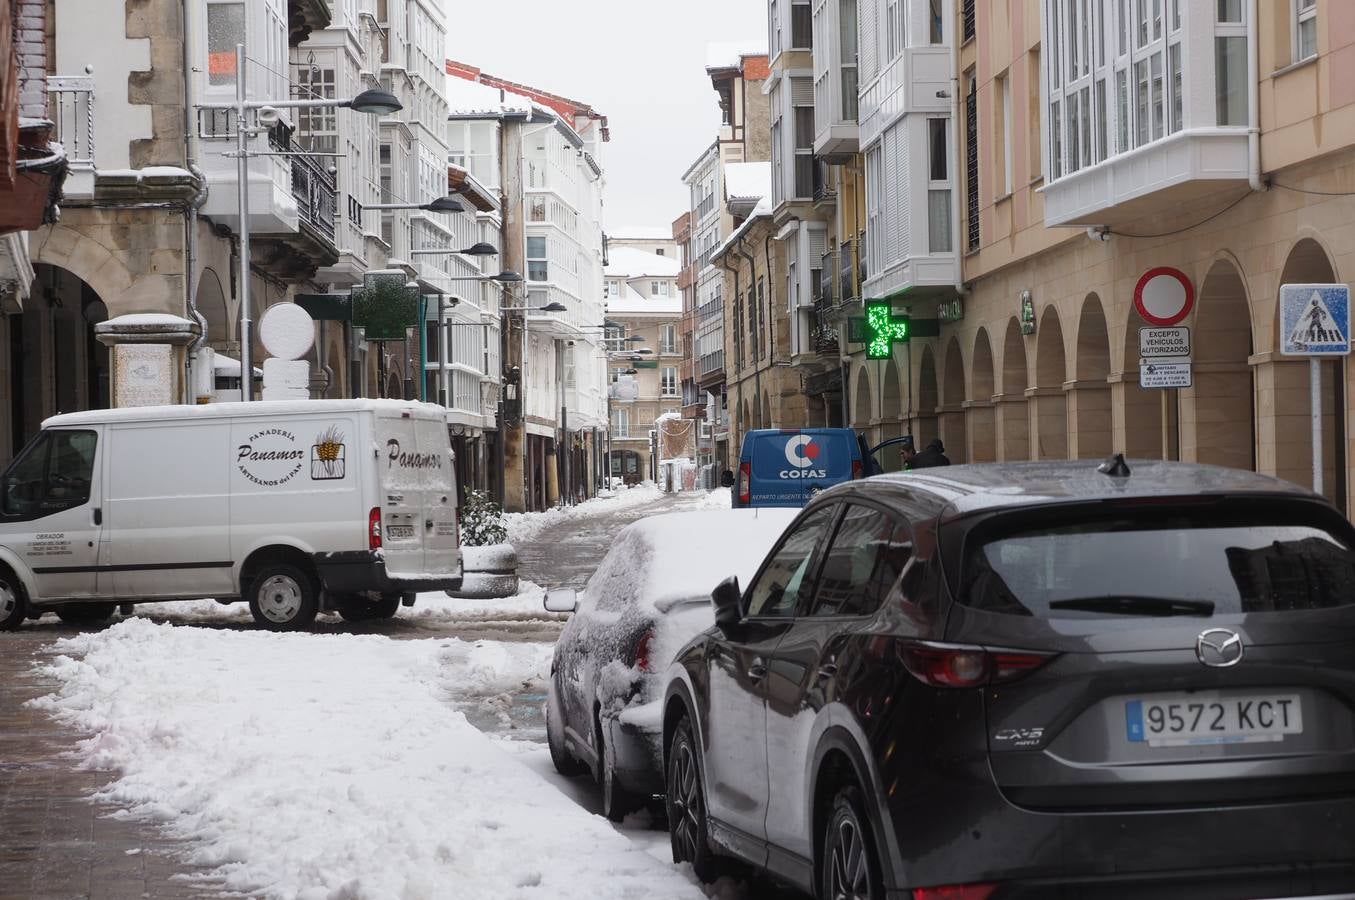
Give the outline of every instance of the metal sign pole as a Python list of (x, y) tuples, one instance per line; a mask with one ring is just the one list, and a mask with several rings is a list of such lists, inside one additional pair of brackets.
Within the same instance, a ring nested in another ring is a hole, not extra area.
[(1322, 495), (1324, 491), (1323, 476), (1322, 416), (1322, 397), (1321, 358), (1311, 356), (1310, 364), (1311, 418), (1312, 440), (1312, 460), (1313, 470), (1312, 481), (1314, 494)]

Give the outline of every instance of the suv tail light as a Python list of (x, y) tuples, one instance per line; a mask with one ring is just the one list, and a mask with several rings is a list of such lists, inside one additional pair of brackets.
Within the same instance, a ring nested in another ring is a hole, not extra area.
[(369, 551), (375, 551), (379, 550), (383, 547), (381, 512), (381, 507), (374, 507), (369, 511), (368, 527)]
[(994, 884), (967, 884), (963, 885), (952, 885), (923, 888), (915, 888), (912, 892), (913, 900), (987, 900), (996, 890), (998, 886)]
[(652, 672), (650, 656), (652, 642), (655, 636), (653, 628), (646, 630), (636, 642), (632, 656), (632, 665), (645, 673)]
[(751, 464), (747, 462), (740, 463), (738, 488), (739, 496), (739, 502), (742, 504), (748, 504), (751, 500)]
[(977, 646), (944, 644), (925, 642), (912, 642), (901, 645), (900, 654), (905, 666), (914, 677), (928, 685), (945, 688), (968, 688), (1014, 681), (1041, 667), (1053, 658), (1054, 654), (1007, 650), (993, 650)]

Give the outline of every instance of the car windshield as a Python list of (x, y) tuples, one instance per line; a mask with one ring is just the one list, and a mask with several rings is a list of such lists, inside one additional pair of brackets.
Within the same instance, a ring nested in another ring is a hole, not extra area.
[(988, 611), (1035, 617), (1078, 617), (1116, 615), (1209, 614), (1209, 603), (1215, 614), (1307, 610), (1355, 604), (1355, 557), (1343, 531), (1338, 535), (1317, 524), (1306, 524), (1293, 516), (1261, 515), (1215, 510), (1206, 515), (1183, 510), (1111, 510), (1095, 516), (1084, 515), (1074, 521), (1048, 521), (1033, 527), (1004, 527), (971, 536), (964, 560), (961, 603)]

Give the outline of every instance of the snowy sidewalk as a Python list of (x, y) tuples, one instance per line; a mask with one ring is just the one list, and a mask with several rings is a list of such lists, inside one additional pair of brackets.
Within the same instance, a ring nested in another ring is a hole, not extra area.
[(77, 749), (85, 764), (122, 772), (99, 796), (162, 824), (167, 834), (196, 847), (188, 862), (213, 869), (214, 886), (276, 898), (323, 900), (330, 898), (703, 898), (686, 874), (645, 852), (599, 818), (590, 815), (481, 733), (445, 701), (449, 693), (473, 696), (511, 690), (523, 675), (548, 665), (549, 646), (472, 644), (452, 639), (395, 642), (376, 636), (277, 634), (175, 627), (134, 619), (58, 643), (59, 656), (42, 673), (60, 681), (61, 690), (38, 704), (88, 736)]

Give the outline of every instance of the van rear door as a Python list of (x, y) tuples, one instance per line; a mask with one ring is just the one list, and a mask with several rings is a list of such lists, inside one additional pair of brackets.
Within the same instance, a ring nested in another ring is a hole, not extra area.
[(439, 417), (421, 415), (412, 409), (403, 413), (379, 416), (377, 422), (382, 449), (378, 460), (383, 511), (383, 541), (386, 569), (393, 578), (415, 578), (426, 575), (445, 575), (457, 572), (459, 567), (459, 542), (457, 530), (455, 480), (446, 426)]
[(379, 450), (377, 463), (382, 511), (382, 543), (386, 570), (393, 577), (420, 575), (424, 570), (424, 520), (422, 516), (423, 493), (420, 479), (418, 437), (412, 411), (400, 413), (382, 413), (377, 415), (375, 425), (377, 430)]
[(805, 505), (815, 493), (852, 477), (852, 465), (856, 456), (854, 434), (846, 429), (804, 429), (759, 432), (748, 437), (752, 441), (750, 506), (797, 507)]
[(421, 486), (424, 515), (424, 571), (435, 576), (457, 573), (460, 567), (459, 528), (456, 511), (458, 499), (455, 466), (446, 424), (442, 419), (429, 417), (415, 420), (416, 434), (419, 448), (426, 460), (438, 464), (425, 466), (422, 470)]

